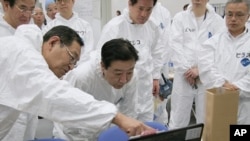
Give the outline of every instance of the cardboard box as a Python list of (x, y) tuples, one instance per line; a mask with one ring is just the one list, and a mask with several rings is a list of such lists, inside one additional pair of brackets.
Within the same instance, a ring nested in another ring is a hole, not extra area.
[(207, 90), (206, 97), (206, 110), (205, 123), (202, 141), (229, 141), (230, 135), (230, 124), (236, 124), (237, 122), (238, 100), (239, 102), (239, 92), (237, 91), (230, 91), (223, 88), (217, 88), (213, 89)]

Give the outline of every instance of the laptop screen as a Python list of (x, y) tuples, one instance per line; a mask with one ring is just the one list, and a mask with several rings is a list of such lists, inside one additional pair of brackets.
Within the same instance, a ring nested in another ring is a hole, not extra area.
[(129, 141), (201, 141), (202, 134), (204, 126), (205, 125), (201, 123), (199, 124), (191, 125), (187, 127), (176, 129), (160, 132), (159, 133), (145, 136), (135, 137), (130, 138)]

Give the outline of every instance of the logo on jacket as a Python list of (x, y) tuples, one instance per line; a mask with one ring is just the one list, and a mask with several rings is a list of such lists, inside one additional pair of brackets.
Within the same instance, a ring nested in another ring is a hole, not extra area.
[(163, 30), (165, 27), (163, 23), (161, 22), (160, 24), (160, 28)]
[(88, 31), (83, 30), (81, 31), (76, 31), (80, 36), (84, 36), (87, 32)]
[(212, 37), (212, 33), (210, 32), (208, 32), (208, 38), (211, 38)]
[(186, 32), (195, 32), (195, 28), (191, 29), (192, 28), (187, 28), (183, 31)]
[(245, 67), (249, 65), (250, 64), (250, 60), (248, 58), (244, 58), (241, 60), (241, 64)]
[(242, 52), (239, 53), (238, 51), (236, 54), (236, 58), (250, 58), (250, 53)]
[(133, 40), (131, 41), (130, 41), (133, 46), (140, 45), (141, 43), (141, 41), (139, 40)]

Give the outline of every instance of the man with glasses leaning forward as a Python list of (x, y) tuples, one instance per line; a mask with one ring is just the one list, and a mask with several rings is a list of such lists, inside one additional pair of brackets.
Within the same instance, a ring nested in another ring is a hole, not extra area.
[[(82, 40), (76, 32), (68, 27), (64, 26), (58, 26), (53, 28), (44, 35), (43, 39), (39, 28), (34, 25), (22, 25), (17, 28), (14, 36), (10, 36), (1, 38), (0, 55), (0, 82), (2, 82), (0, 86), (0, 96), (1, 116), (5, 114), (5, 112), (11, 111), (8, 117), (1, 118), (0, 123), (0, 141), (24, 140), (24, 141), (33, 139), (31, 138), (16, 138), (15, 133), (10, 140), (5, 140), (5, 135), (16, 120), (21, 112), (26, 112), (36, 117), (39, 115), (47, 119), (61, 123), (68, 128), (75, 128), (85, 136), (96, 134), (106, 128), (112, 123), (116, 124), (130, 136), (143, 134), (153, 132), (155, 131), (141, 122), (125, 116), (116, 110), (118, 109), (113, 104), (103, 101), (97, 101), (92, 96), (73, 87), (65, 81), (59, 79), (69, 71), (72, 69), (73, 64), (79, 59), (81, 47), (83, 44)], [(33, 47), (38, 46), (41, 48), (41, 52), (38, 51)], [(72, 59), (69, 52), (73, 55), (75, 59)]]

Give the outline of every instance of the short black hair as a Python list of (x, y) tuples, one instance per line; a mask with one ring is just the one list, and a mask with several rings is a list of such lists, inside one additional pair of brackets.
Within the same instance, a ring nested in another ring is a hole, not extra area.
[(117, 14), (121, 15), (121, 11), (119, 10), (115, 11), (117, 12)]
[(183, 6), (183, 10), (186, 10), (189, 5), (188, 3)]
[[(138, 2), (137, 0), (130, 0), (132, 6)], [(157, 2), (157, 0), (154, 0), (153, 6), (154, 4), (154, 7)]]
[(75, 41), (81, 46), (85, 45), (84, 44), (81, 38), (77, 33), (77, 32), (69, 27), (61, 25), (57, 26), (56, 26), (49, 30), (43, 37), (43, 42), (45, 42), (49, 40), (52, 36), (58, 36), (60, 38), (61, 42), (68, 46), (70, 46), (71, 45), (73, 41)]
[(137, 61), (139, 58), (137, 50), (134, 47), (128, 40), (120, 38), (116, 38), (118, 39), (113, 39), (109, 41), (108, 41), (102, 46), (101, 53), (101, 59), (106, 69), (110, 66), (113, 61), (122, 60), (120, 61), (125, 61), (132, 60)]
[[(8, 2), (11, 8), (15, 5), (16, 1), (17, 0), (3, 0), (4, 2)], [(35, 4), (37, 1), (38, 0), (35, 0)]]

